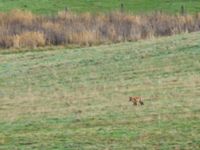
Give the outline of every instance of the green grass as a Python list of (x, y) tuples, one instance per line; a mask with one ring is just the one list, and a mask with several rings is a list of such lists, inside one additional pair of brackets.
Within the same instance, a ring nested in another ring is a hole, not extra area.
[[(170, 149), (200, 149), (200, 143), (200, 44), (200, 33), (193, 33), (130, 43), (124, 43), (86, 48), (80, 48), (49, 51), (36, 51), (13, 53), (0, 52), (0, 149), (93, 149)], [(129, 95), (138, 95), (143, 97), (145, 105), (143, 106), (134, 107), (128, 100)]]
[[(107, 12), (120, 9), (120, 5), (122, 1), (118, 0), (30, 0), (0, 0), (0, 10), (3, 11), (7, 11), (16, 8), (22, 9), (29, 10), (33, 11), (34, 13), (51, 14), (63, 9), (67, 8), (73, 11), (82, 12), (90, 11), (91, 12)], [(186, 10), (191, 13), (198, 12), (200, 11), (200, 1), (198, 0), (125, 0), (124, 2), (123, 0), (125, 10), (128, 11), (136, 13), (141, 13), (152, 12), (157, 10), (161, 10), (165, 12), (175, 13), (180, 12), (181, 5), (185, 6)]]

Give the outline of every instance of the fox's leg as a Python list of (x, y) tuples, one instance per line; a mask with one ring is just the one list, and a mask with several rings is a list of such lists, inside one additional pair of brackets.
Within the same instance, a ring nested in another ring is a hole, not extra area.
[(141, 100), (139, 101), (140, 105), (144, 105), (144, 102)]

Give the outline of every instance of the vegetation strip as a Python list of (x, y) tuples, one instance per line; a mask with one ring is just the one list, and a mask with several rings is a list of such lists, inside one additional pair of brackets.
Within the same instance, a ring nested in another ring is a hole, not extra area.
[(21, 50), (21, 48), (34, 48), (48, 46), (48, 47), (53, 46), (89, 46), (94, 45), (115, 43), (127, 41), (136, 41), (142, 39), (148, 39), (156, 37), (164, 36), (168, 36), (181, 33), (199, 31), (200, 29), (200, 14), (190, 15), (187, 14), (183, 15), (169, 15), (159, 12), (148, 15), (135, 15), (126, 13), (114, 12), (106, 14), (99, 14), (83, 13), (79, 14), (68, 11), (64, 11), (58, 12), (58, 14), (54, 16), (44, 16), (32, 14), (31, 12), (25, 12), (18, 10), (14, 10), (6, 13), (0, 13), (0, 47), (4, 49), (13, 48)]

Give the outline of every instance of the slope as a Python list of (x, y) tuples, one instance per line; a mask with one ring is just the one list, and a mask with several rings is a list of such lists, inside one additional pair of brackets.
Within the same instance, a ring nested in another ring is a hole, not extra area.
[[(85, 48), (69, 49), (50, 51), (34, 51), (19, 53), (0, 53), (0, 149), (12, 149), (16, 148), (23, 149), (105, 149), (130, 149), (134, 148), (141, 149), (198, 149), (200, 146), (200, 91), (200, 32), (180, 35), (175, 36), (130, 43), (124, 43)], [(134, 95), (143, 96), (145, 105), (136, 107), (132, 106), (128, 101), (128, 97)]]

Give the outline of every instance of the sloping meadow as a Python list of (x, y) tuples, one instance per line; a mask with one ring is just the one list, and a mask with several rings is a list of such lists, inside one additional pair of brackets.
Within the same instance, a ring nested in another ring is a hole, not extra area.
[(187, 32), (192, 32), (200, 30), (200, 14), (190, 15), (172, 15), (164, 14), (159, 12), (147, 15), (142, 15), (138, 16), (131, 14), (116, 12), (109, 13), (105, 14), (93, 14), (87, 13), (77, 14), (72, 12), (66, 11), (58, 12), (58, 14), (53, 16), (42, 16), (33, 14), (30, 12), (26, 12), (18, 10), (14, 10), (6, 13), (0, 13), (0, 48), (33, 48), (45, 46), (58, 45), (74, 45), (87, 46), (100, 44), (105, 43), (113, 43), (127, 41), (133, 41), (155, 37), (162, 36), (167, 36), (180, 33)]
[[(31, 51), (23, 53), (0, 53), (0, 146), (0, 150), (31, 149), (42, 149), (49, 150), (53, 149), (64, 150), (100, 150), (104, 149), (115, 150), (153, 150), (157, 149), (166, 150), (196, 150), (200, 149), (200, 59), (200, 32), (179, 35), (135, 42), (128, 42), (83, 48), (66, 49), (50, 51)], [(141, 96), (144, 101), (144, 106), (135, 106), (128, 101), (129, 96)]]

